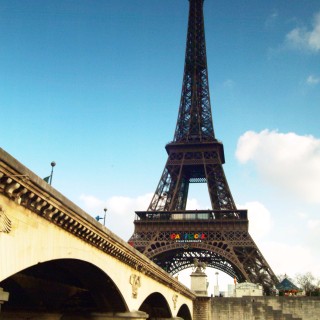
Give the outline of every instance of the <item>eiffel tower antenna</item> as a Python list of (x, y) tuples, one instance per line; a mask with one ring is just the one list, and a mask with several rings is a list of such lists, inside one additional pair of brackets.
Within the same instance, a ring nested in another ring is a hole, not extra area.
[[(248, 223), (247, 210), (237, 210), (222, 167), (225, 161), (223, 144), (215, 138), (212, 116), (209, 90), (203, 9), (204, 0), (189, 0), (189, 12), (186, 50), (182, 90), (177, 122), (173, 141), (165, 146), (168, 155), (168, 159), (158, 185), (147, 210), (136, 212), (135, 227), (134, 233), (128, 242), (164, 269), (173, 274), (181, 270), (191, 267), (195, 258), (205, 263), (210, 267), (223, 271), (239, 282), (248, 281), (262, 284), (268, 294), (278, 280), (251, 237), (248, 231)], [(186, 210), (189, 187), (190, 183), (207, 183), (212, 210)]]

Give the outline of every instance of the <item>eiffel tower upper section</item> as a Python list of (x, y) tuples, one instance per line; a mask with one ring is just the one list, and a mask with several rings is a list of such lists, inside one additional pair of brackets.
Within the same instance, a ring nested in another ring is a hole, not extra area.
[(187, 143), (215, 141), (214, 131), (211, 111), (210, 96), (209, 91), (207, 62), (203, 12), (203, 0), (191, 0), (190, 3), (187, 40), (182, 92), (177, 124), (174, 137), (174, 142), (179, 143)]
[(187, 197), (190, 183), (200, 182), (207, 183), (212, 209), (219, 210), (237, 210), (230, 191), (221, 165), (225, 162), (223, 144), (215, 138), (211, 109), (209, 89), (203, 10), (203, 0), (189, 0), (190, 5), (183, 82), (177, 123), (173, 141), (165, 146), (169, 157), (155, 194), (149, 206), (148, 211), (167, 211), (186, 210)]

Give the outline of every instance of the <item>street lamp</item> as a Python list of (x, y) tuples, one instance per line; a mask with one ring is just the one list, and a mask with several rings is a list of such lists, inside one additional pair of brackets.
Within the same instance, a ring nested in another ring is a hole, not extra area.
[(49, 184), (51, 185), (52, 181), (53, 173), (54, 166), (57, 164), (53, 161), (51, 163), (52, 170), (51, 171), (50, 180)]
[(96, 219), (98, 221), (102, 219), (103, 219), (103, 224), (105, 227), (105, 222), (106, 216), (107, 208), (104, 208), (104, 217), (96, 216), (95, 220)]
[(51, 163), (52, 171), (51, 169), (51, 173), (47, 178), (46, 176), (43, 180), (50, 184), (50, 186), (52, 182), (53, 170), (53, 169), (56, 164), (53, 160)]

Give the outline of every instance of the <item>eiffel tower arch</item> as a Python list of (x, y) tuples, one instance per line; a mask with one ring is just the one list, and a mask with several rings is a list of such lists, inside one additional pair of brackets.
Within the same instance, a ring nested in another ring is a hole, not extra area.
[[(128, 242), (169, 273), (174, 274), (184, 269), (192, 267), (195, 258), (211, 267), (222, 271), (234, 278), (239, 282), (248, 281), (262, 284), (267, 294), (278, 281), (275, 275), (250, 235), (248, 231), (248, 219), (247, 210), (237, 210), (222, 167), (225, 161), (223, 144), (215, 138), (212, 116), (209, 89), (203, 11), (203, 0), (189, 0), (189, 8), (188, 27), (182, 90), (177, 122), (173, 141), (166, 145), (168, 159), (158, 185), (149, 206), (147, 211), (137, 211), (134, 223), (134, 233)], [(189, 187), (190, 183), (202, 183), (207, 184), (211, 205), (211, 210), (186, 210)]]

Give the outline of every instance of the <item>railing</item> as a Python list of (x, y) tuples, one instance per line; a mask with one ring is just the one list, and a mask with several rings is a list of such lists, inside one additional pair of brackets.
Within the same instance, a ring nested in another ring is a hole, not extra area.
[(247, 220), (247, 210), (187, 210), (185, 211), (170, 211), (172, 212), (164, 211), (136, 211), (136, 220), (148, 221), (152, 220), (157, 221), (165, 221), (172, 220), (170, 221), (191, 220)]

